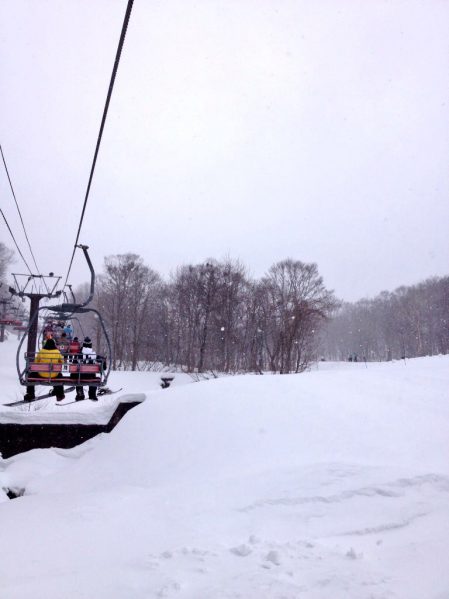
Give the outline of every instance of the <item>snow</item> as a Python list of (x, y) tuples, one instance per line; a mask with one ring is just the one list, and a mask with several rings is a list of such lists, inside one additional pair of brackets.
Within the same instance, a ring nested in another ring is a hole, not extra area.
[[(94, 409), (90, 400), (80, 402), (55, 405), (55, 398), (47, 398), (35, 404), (28, 404), (0, 409), (0, 423), (23, 423), (25, 418), (26, 424), (91, 424), (104, 425), (108, 424), (117, 408), (119, 403), (143, 402), (146, 398), (146, 393), (135, 393), (131, 394), (110, 395), (100, 398), (100, 402)], [(70, 402), (75, 401), (73, 393)]]
[[(10, 501), (4, 493), (0, 509), (2, 556), (0, 563), (1, 597), (8, 599), (142, 598), (235, 599), (443, 599), (449, 597), (449, 455), (446, 448), (449, 435), (449, 355), (378, 364), (319, 363), (310, 373), (284, 376), (234, 376), (187, 385), (188, 377), (163, 391), (149, 373), (112, 373), (111, 388), (123, 386), (124, 395), (145, 394), (147, 400), (130, 411), (110, 434), (103, 434), (71, 450), (53, 449), (35, 450), (0, 461), (0, 486), (24, 495)], [(18, 391), (14, 380), (12, 342), (0, 346), (1, 374), (9, 402)], [(85, 401), (91, 412), (103, 409)], [(50, 405), (41, 411), (56, 416)]]

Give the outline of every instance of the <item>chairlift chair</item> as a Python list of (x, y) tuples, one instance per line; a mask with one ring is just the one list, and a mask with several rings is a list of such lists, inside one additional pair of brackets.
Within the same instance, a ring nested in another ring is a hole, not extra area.
[[(86, 301), (80, 304), (73, 302), (69, 302), (58, 305), (40, 307), (31, 320), (23, 334), (18, 347), (16, 358), (16, 364), (20, 383), (27, 387), (35, 385), (94, 386), (98, 388), (103, 387), (107, 384), (112, 362), (112, 352), (109, 337), (102, 316), (96, 309), (87, 307), (94, 295), (95, 274), (87, 250), (87, 246), (79, 246), (83, 251), (91, 273), (91, 284), (89, 296)], [(72, 354), (68, 352), (62, 352), (63, 363), (36, 363), (37, 352), (24, 352), (25, 365), (22, 369), (20, 365), (21, 349), (25, 339), (38, 318), (40, 310), (50, 311), (55, 316), (44, 319), (44, 325), (51, 320), (61, 322), (65, 322), (74, 320), (79, 321), (76, 315), (93, 313), (97, 318), (106, 342), (106, 355), (98, 357), (90, 363), (86, 362), (84, 354)]]

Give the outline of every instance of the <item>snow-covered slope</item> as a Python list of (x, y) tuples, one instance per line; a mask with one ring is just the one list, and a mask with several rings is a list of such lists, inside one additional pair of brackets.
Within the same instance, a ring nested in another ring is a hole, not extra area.
[(1, 597), (8, 599), (107, 599), (169, 597), (183, 599), (264, 598), (357, 599), (443, 599), (449, 596), (447, 560), (449, 553), (449, 400), (449, 355), (385, 364), (321, 365), (304, 375), (230, 377), (148, 393), (147, 401), (130, 412), (112, 432), (71, 450), (36, 450), (1, 462), (0, 481), (4, 488), (25, 489), (25, 496), (0, 503), (2, 555), (0, 562)]

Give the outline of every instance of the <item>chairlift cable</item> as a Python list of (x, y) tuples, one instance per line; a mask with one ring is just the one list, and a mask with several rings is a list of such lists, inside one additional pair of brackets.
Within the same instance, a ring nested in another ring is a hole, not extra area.
[(87, 203), (97, 159), (110, 102), (117, 72), (124, 43), (133, 4), (134, 0), (128, 0), (127, 7), (123, 23), (120, 37), (115, 59), (106, 100), (97, 141), (89, 178), (80, 220), (71, 258), (63, 289), (66, 285), (69, 277), (73, 262), (75, 253), (78, 243)]
[[(17, 209), (28, 246), (35, 266), (38, 273), (40, 276), (41, 272), (38, 266), (33, 252), (31, 246), (25, 226), (22, 215), (14, 190), (6, 162), (1, 144), (0, 145), (0, 151), (8, 180), (10, 187)], [(43, 281), (48, 294), (49, 292), (48, 287), (44, 278), (43, 277)]]
[(33, 275), (33, 274), (19, 247), (13, 233), (7, 220), (4, 214), (2, 209), (0, 209), (0, 212), (2, 216), (14, 242), (17, 249), (31, 276)]

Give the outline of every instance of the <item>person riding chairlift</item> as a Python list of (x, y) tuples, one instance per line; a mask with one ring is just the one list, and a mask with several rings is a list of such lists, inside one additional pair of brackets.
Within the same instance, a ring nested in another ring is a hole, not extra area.
[(66, 354), (69, 350), (69, 348), (70, 344), (68, 339), (66, 333), (63, 332), (60, 339), (58, 343), (58, 348), (62, 354)]
[(71, 361), (74, 361), (77, 356), (81, 351), (81, 345), (79, 341), (78, 337), (74, 337), (70, 342), (69, 347), (69, 352)]
[[(46, 340), (45, 344), (35, 357), (35, 363), (48, 364), (54, 365), (64, 363), (63, 356), (57, 348), (54, 339), (51, 338)], [(53, 393), (56, 397), (57, 402), (65, 398), (63, 385), (53, 385)], [(39, 376), (48, 379), (55, 379), (60, 376), (58, 372), (52, 371), (47, 372), (39, 372)]]
[[(92, 348), (92, 342), (89, 337), (85, 337), (82, 348), (80, 357), (83, 363), (92, 364), (99, 362), (103, 364), (103, 370), (106, 369), (106, 363), (105, 359), (101, 356), (97, 356), (96, 352)], [(97, 401), (98, 399), (96, 394), (97, 390), (97, 386), (89, 386), (88, 397), (92, 400)], [(79, 401), (85, 399), (84, 391), (83, 390), (83, 386), (79, 385), (80, 386), (76, 386), (76, 400)]]

